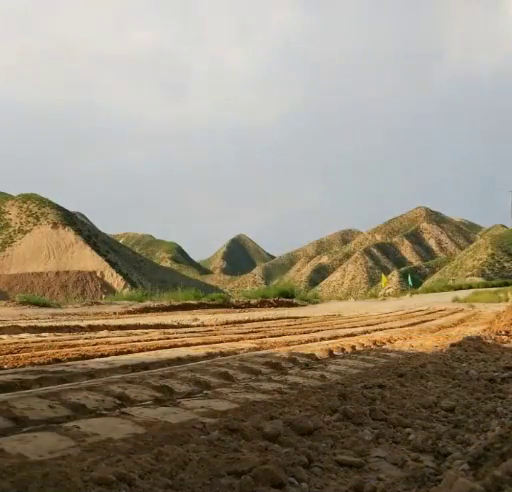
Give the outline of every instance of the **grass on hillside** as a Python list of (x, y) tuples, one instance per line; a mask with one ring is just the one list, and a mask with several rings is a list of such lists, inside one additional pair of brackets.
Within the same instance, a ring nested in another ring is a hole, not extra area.
[(492, 288), (512, 286), (512, 279), (496, 279), (496, 280), (473, 282), (465, 282), (453, 284), (448, 282), (442, 281), (436, 283), (419, 289), (417, 293), (421, 294), (432, 293), (477, 289)]
[(43, 296), (32, 294), (20, 294), (15, 297), (16, 302), (22, 305), (32, 306), (39, 307), (52, 308), (61, 307), (61, 305), (57, 302), (49, 299)]
[(226, 302), (230, 300), (229, 294), (219, 292), (215, 293), (205, 294), (198, 289), (190, 288), (186, 289), (179, 289), (167, 291), (152, 291), (141, 289), (136, 289), (128, 291), (117, 292), (105, 298), (106, 301), (111, 302), (121, 301), (140, 302), (152, 301), (157, 302), (177, 302), (194, 301), (219, 302)]
[(453, 302), (472, 303), (497, 303), (508, 302), (512, 297), (512, 288), (504, 288), (502, 289), (493, 290), (485, 291), (487, 290), (473, 292), (466, 296), (462, 298), (456, 295), (453, 299), (452, 298)]
[(320, 302), (320, 298), (317, 292), (303, 290), (293, 284), (287, 283), (280, 284), (276, 284), (245, 291), (241, 292), (241, 296), (246, 299), (294, 299), (305, 302), (312, 303), (316, 303)]

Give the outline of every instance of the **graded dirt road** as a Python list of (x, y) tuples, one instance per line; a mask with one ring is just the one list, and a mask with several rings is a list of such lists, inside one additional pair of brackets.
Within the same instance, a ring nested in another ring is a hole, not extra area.
[(509, 348), (512, 314), (499, 314), (500, 306), (469, 307), (450, 303), (443, 296), (417, 297), (390, 301), (335, 303), (309, 307), (257, 310), (220, 310), (140, 314), (102, 306), (74, 311), (0, 310), (0, 415), (0, 490), (50, 491), (272, 491), (388, 491), (430, 490), (449, 491), (510, 490), (512, 445), (506, 443), (512, 415), (512, 352)]

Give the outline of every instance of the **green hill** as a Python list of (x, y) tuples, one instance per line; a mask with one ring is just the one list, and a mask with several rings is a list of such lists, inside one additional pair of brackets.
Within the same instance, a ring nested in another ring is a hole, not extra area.
[(147, 258), (161, 265), (174, 268), (184, 273), (191, 275), (201, 275), (210, 274), (209, 270), (191, 258), (185, 250), (178, 244), (174, 242), (155, 238), (154, 236), (148, 234), (130, 233), (120, 233), (112, 236), (121, 243), (137, 252)]
[(502, 225), (497, 225), (481, 232), (477, 241), (461, 253), (448, 264), (424, 283), (425, 288), (445, 283), (459, 283), (484, 280), (512, 279), (512, 231)]

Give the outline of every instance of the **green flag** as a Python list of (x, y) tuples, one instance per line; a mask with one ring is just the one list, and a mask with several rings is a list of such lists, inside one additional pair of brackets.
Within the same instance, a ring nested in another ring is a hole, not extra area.
[(410, 287), (413, 287), (413, 284), (411, 275), (409, 272), (408, 277), (408, 283)]

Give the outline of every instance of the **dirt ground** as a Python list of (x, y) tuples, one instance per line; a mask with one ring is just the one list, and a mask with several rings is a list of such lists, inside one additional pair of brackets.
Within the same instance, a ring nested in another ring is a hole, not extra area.
[(87, 315), (21, 310), (0, 313), (0, 431), (0, 491), (74, 491), (269, 492), (274, 490), (321, 492), (428, 491), (442, 492), (512, 491), (512, 310), (497, 306), (466, 307), (438, 295), (387, 301), (334, 303), (304, 308), (112, 315), (103, 306)]

